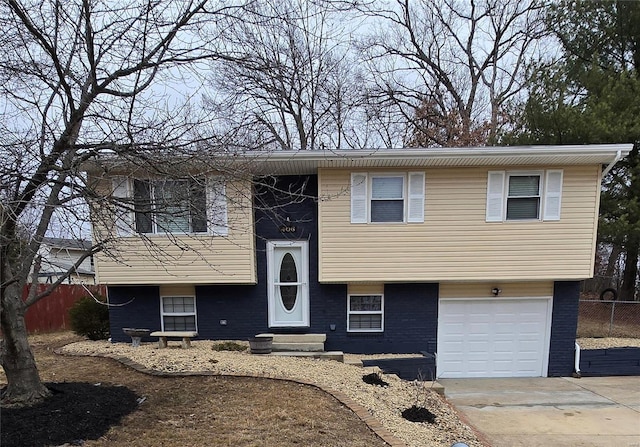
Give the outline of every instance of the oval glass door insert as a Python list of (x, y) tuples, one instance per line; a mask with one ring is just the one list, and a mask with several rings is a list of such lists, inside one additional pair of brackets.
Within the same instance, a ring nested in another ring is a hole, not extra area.
[[(291, 311), (295, 305), (298, 293), (298, 274), (294, 258), (290, 253), (286, 253), (282, 259), (280, 269), (280, 295), (283, 306), (287, 311)], [(286, 283), (297, 283), (293, 285)]]

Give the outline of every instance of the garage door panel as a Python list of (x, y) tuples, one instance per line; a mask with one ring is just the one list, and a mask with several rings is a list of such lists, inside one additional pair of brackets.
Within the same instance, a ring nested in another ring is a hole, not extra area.
[(519, 377), (542, 376), (545, 372), (550, 320), (549, 311), (550, 299), (514, 299), (502, 298), (489, 300), (480, 299), (441, 300), (439, 308), (437, 363), (438, 377), (444, 378), (477, 377)]

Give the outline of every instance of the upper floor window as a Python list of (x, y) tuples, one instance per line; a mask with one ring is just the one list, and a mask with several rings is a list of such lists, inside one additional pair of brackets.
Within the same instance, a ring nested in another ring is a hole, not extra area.
[(548, 170), (546, 171), (490, 171), (488, 175), (486, 221), (542, 220), (549, 221), (560, 219), (563, 170)]
[(206, 198), (204, 182), (200, 182), (193, 180), (162, 180), (152, 181), (135, 179), (134, 184), (135, 224), (137, 233), (199, 233), (207, 231), (206, 205)]
[(404, 176), (372, 176), (371, 181), (371, 222), (404, 222)]
[(424, 222), (424, 201), (425, 177), (423, 171), (397, 174), (351, 173), (351, 223), (365, 223), (369, 222), (384, 223)]
[(518, 174), (508, 174), (508, 184), (506, 208), (506, 220), (536, 219), (540, 219), (541, 189), (541, 174), (520, 175)]
[(129, 236), (134, 233), (149, 234), (209, 233), (219, 235), (227, 235), (227, 208), (224, 182), (216, 178), (184, 179), (131, 179), (124, 177), (114, 177), (113, 182), (113, 195), (123, 203), (116, 208), (115, 228), (119, 236)]

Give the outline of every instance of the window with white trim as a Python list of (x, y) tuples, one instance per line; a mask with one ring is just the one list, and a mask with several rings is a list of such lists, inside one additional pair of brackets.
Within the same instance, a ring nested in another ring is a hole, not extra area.
[(508, 173), (507, 177), (506, 208), (506, 220), (513, 220), (536, 219), (540, 219), (540, 209), (542, 190), (541, 174), (526, 174)]
[(227, 221), (227, 207), (224, 181), (215, 176), (206, 178), (168, 179), (151, 180), (147, 179), (131, 179), (124, 177), (117, 177), (113, 179), (114, 196), (126, 206), (117, 209), (118, 213), (115, 217), (115, 227), (119, 236), (129, 236), (134, 233), (153, 234), (207, 233), (224, 236), (228, 234)]
[(195, 296), (161, 296), (161, 319), (163, 331), (197, 331)]
[(383, 332), (384, 328), (384, 314), (383, 316), (384, 304), (383, 295), (376, 294), (372, 295), (348, 294), (347, 307), (347, 332)]
[(425, 179), (424, 172), (395, 173), (383, 174), (361, 173), (351, 173), (351, 223), (385, 223), (424, 222), (424, 201)]
[(404, 176), (371, 176), (370, 218), (371, 222), (404, 222), (404, 205), (405, 201), (404, 194)]
[(152, 181), (135, 179), (134, 184), (134, 196), (136, 232), (141, 233), (198, 233), (207, 231), (206, 218), (206, 198), (204, 182), (200, 182), (193, 180), (156, 180)]
[(492, 171), (488, 172), (486, 222), (492, 222), (534, 220), (555, 221), (560, 220), (563, 170), (548, 170), (546, 171)]

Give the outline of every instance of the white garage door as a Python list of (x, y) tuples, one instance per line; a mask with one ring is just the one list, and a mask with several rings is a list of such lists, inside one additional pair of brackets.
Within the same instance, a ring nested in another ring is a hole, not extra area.
[(439, 303), (437, 350), (437, 377), (442, 378), (501, 377), (532, 377), (547, 376), (551, 313), (551, 299), (500, 299), (441, 299)]

